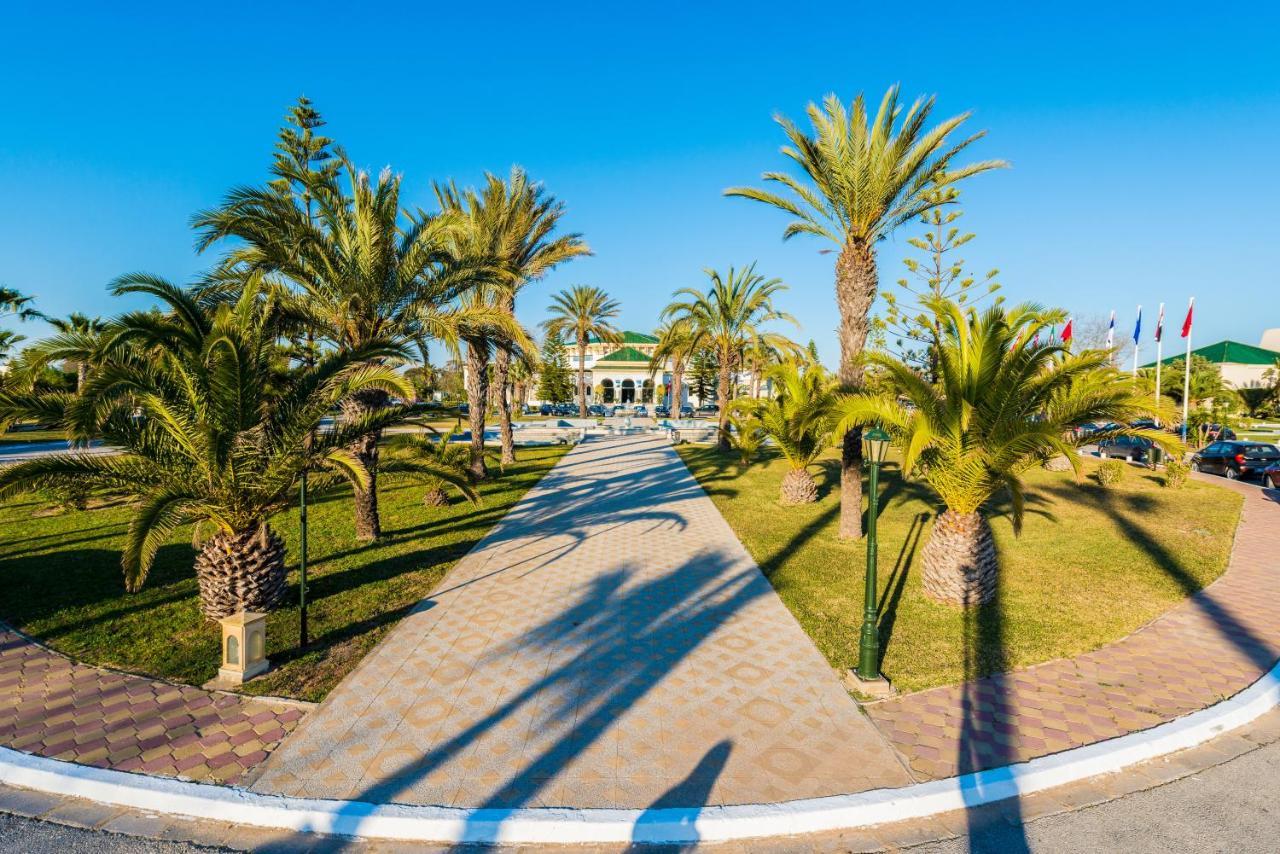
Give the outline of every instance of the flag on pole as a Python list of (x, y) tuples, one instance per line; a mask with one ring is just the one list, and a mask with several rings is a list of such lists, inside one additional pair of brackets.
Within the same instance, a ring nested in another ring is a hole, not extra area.
[(1106, 347), (1109, 351), (1114, 345), (1115, 313), (1113, 309), (1110, 314), (1109, 324), (1106, 339)]
[(1187, 340), (1187, 350), (1184, 368), (1184, 383), (1182, 407), (1183, 411), (1182, 426), (1182, 439), (1185, 444), (1187, 439), (1189, 408), (1190, 377), (1192, 354), (1190, 332), (1191, 334), (1194, 303), (1194, 296), (1189, 301), (1188, 311), (1182, 329), (1181, 336)]
[(1181, 337), (1188, 338), (1192, 329), (1193, 317), (1194, 298), (1191, 298), (1187, 314), (1182, 326)]
[(1073, 335), (1073, 320), (1069, 318), (1062, 332), (1061, 339), (1065, 344), (1069, 344), (1071, 342)]
[(1159, 310), (1156, 329), (1155, 328), (1154, 340), (1158, 343), (1160, 343), (1162, 339), (1162, 335), (1164, 312), (1164, 304), (1161, 302)]
[(1133, 341), (1135, 346), (1138, 344), (1141, 330), (1142, 307), (1138, 305), (1138, 310), (1137, 319), (1133, 335)]

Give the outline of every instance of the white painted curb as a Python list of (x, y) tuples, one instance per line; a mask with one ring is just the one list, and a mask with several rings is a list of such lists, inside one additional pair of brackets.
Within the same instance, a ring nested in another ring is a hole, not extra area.
[(0, 748), (0, 783), (147, 811), (304, 832), (446, 843), (469, 842), (512, 843), (684, 843), (801, 834), (882, 824), (986, 804), (1121, 770), (1127, 766), (1197, 745), (1250, 722), (1280, 703), (1280, 667), (1279, 663), (1253, 685), (1222, 703), (1148, 730), (1010, 766), (899, 788), (780, 803), (697, 808), (662, 808), (649, 810), (544, 808), (474, 809), (301, 799), (83, 766)]

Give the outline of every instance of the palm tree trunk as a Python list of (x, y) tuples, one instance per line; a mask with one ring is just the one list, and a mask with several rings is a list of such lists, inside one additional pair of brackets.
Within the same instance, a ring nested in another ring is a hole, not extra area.
[(817, 500), (818, 492), (816, 483), (807, 469), (800, 468), (789, 470), (783, 479), (780, 488), (780, 503), (790, 506), (811, 503)]
[(730, 375), (731, 366), (728, 354), (722, 354), (719, 368), (718, 391), (717, 395), (719, 408), (718, 419), (719, 424), (717, 445), (718, 451), (727, 452), (732, 448), (728, 425), (728, 414)]
[(678, 362), (673, 362), (671, 390), (672, 397), (671, 402), (671, 408), (674, 413), (673, 418), (679, 418), (681, 402), (683, 365)]
[(577, 341), (578, 357), (578, 384), (579, 418), (587, 418), (586, 388), (585, 390), (585, 364), (586, 336), (580, 334)]
[(200, 594), (200, 609), (210, 619), (221, 619), (243, 610), (262, 612), (270, 611), (280, 602), (286, 591), (285, 552), (283, 540), (264, 523), (258, 527), (238, 534), (220, 533), (205, 542), (194, 563)]
[[(836, 262), (836, 294), (840, 317), (839, 335), (841, 351), (838, 378), (847, 392), (862, 386), (863, 368), (857, 358), (864, 350), (869, 328), (869, 312), (876, 293), (878, 281), (874, 248), (870, 243), (857, 240), (846, 243)], [(842, 438), (841, 471), (841, 508), (838, 534), (841, 538), (856, 539), (862, 537), (862, 438), (860, 429), (856, 428), (846, 432)]]
[(990, 526), (980, 512), (961, 513), (948, 509), (937, 518), (929, 540), (922, 552), (922, 585), (927, 596), (935, 601), (962, 606), (987, 604), (995, 597), (998, 574), (998, 558)]
[(471, 456), (469, 469), (472, 476), (478, 480), (486, 478), (488, 473), (484, 455), (484, 436), (488, 398), (488, 356), (485, 346), (473, 340), (467, 342), (467, 372), (466, 383), (469, 407), (470, 445)]
[(88, 368), (88, 362), (80, 361), (76, 363), (77, 375), (77, 383), (76, 390), (77, 394), (82, 393), (87, 380)]
[[(351, 450), (365, 466), (369, 477), (368, 487), (364, 489), (357, 487), (354, 491), (355, 522), (357, 539), (366, 541), (379, 539), (381, 533), (377, 491), (377, 471), (379, 456), (378, 443), (381, 437), (381, 431), (376, 431), (359, 439), (351, 446)], [(343, 408), (348, 415), (355, 417), (383, 408), (387, 404), (388, 394), (381, 390), (368, 390), (352, 396)]]
[(508, 390), (511, 352), (500, 345), (494, 356), (494, 382), (499, 411), (499, 430), (501, 445), (501, 464), (506, 465), (516, 462), (512, 422), (512, 406)]

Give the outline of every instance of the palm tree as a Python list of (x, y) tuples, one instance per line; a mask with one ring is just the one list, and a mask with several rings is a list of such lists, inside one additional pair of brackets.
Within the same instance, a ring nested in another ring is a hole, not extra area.
[(548, 310), (553, 316), (542, 324), (547, 333), (564, 337), (572, 336), (576, 342), (578, 358), (577, 384), (579, 407), (579, 417), (585, 418), (587, 414), (587, 388), (585, 380), (585, 364), (586, 348), (592, 336), (604, 342), (615, 343), (620, 340), (620, 332), (608, 321), (618, 316), (620, 309), (619, 303), (611, 298), (600, 288), (584, 285), (575, 285), (571, 289), (562, 291), (554, 295)]
[(442, 434), (428, 425), (425, 432), (398, 436), (389, 443), (391, 456), (384, 468), (386, 472), (409, 474), (425, 482), (427, 488), (424, 494), (423, 504), (430, 507), (446, 506), (449, 501), (449, 487), (473, 503), (479, 502), (479, 495), (474, 487), (469, 474), (470, 453), (466, 447), (453, 441), (458, 433), (455, 427)]
[(0, 330), (0, 363), (8, 360), (11, 352), (17, 344), (26, 339), (21, 335), (8, 330)]
[(790, 342), (783, 336), (763, 330), (763, 324), (777, 320), (796, 322), (790, 315), (774, 308), (773, 297), (787, 287), (778, 279), (768, 279), (756, 273), (754, 263), (740, 272), (731, 266), (725, 276), (709, 268), (705, 270), (711, 282), (705, 293), (688, 287), (673, 293), (673, 300), (662, 312), (662, 320), (688, 325), (693, 335), (693, 349), (706, 348), (712, 350), (719, 366), (718, 387), (719, 419), (718, 448), (727, 452), (731, 447), (728, 419), (731, 377), (741, 366), (741, 354), (748, 344), (758, 341), (768, 346), (785, 347)]
[(1075, 444), (1123, 435), (1146, 437), (1174, 454), (1181, 450), (1177, 439), (1163, 431), (1119, 427), (1077, 439), (1072, 427), (1087, 422), (1126, 424), (1154, 413), (1150, 387), (1112, 369), (1106, 351), (1088, 350), (1073, 355), (1057, 342), (1040, 344), (1034, 340), (1053, 315), (1031, 304), (1008, 309), (993, 304), (982, 313), (942, 299), (932, 305), (940, 335), (938, 350), (938, 385), (930, 384), (903, 361), (880, 351), (864, 354), (865, 361), (879, 369), (879, 392), (860, 392), (846, 397), (837, 407), (840, 430), (880, 423), (902, 447), (902, 472), (919, 474), (945, 504), (922, 555), (924, 591), (938, 601), (965, 605), (982, 604), (993, 598), (997, 583), (997, 554), (983, 507), (1002, 489), (1008, 494), (1015, 534), (1021, 530), (1025, 500), (1021, 474), (1051, 458), (1065, 454), (1079, 479), (1082, 471)]
[[(563, 263), (577, 257), (590, 254), (590, 250), (578, 232), (552, 237), (564, 212), (564, 204), (545, 192), (543, 185), (531, 181), (522, 169), (514, 166), (507, 181), (487, 172), (483, 190), (460, 193), (453, 186), (436, 188), (443, 208), (465, 211), (503, 278), (497, 294), (497, 307), (508, 315), (514, 325), (515, 300), (519, 291)], [(508, 394), (509, 376), (513, 359), (534, 357), (526, 341), (523, 349), (507, 336), (499, 336), (494, 343), (493, 377), (498, 395), (502, 464), (515, 462), (510, 398)]]
[(43, 315), (33, 307), (33, 298), (24, 295), (14, 289), (0, 285), (0, 316), (11, 315), (23, 320), (40, 319)]
[[(946, 189), (971, 176), (1008, 164), (994, 160), (953, 167), (955, 156), (984, 135), (981, 131), (953, 144), (949, 139), (969, 117), (968, 112), (927, 128), (935, 98), (919, 99), (904, 112), (896, 85), (887, 91), (874, 118), (869, 116), (863, 94), (856, 96), (849, 112), (835, 95), (828, 95), (821, 107), (811, 103), (807, 111), (814, 130), (811, 137), (782, 115), (775, 118), (790, 142), (780, 151), (800, 168), (803, 178), (784, 172), (765, 172), (762, 179), (780, 184), (792, 193), (789, 197), (763, 189), (738, 187), (726, 190), (726, 195), (758, 200), (796, 217), (783, 231), (784, 240), (803, 233), (825, 238), (836, 245), (835, 290), (840, 317), (839, 334), (841, 353), (838, 377), (848, 391), (861, 386), (863, 367), (857, 357), (863, 350), (869, 330), (869, 313), (878, 285), (875, 245), (899, 227), (954, 198)], [(861, 537), (861, 437), (856, 429), (843, 436), (840, 537)]]
[(803, 367), (795, 360), (790, 359), (769, 369), (766, 376), (775, 384), (776, 396), (765, 399), (745, 399), (733, 402), (734, 410), (745, 414), (758, 423), (760, 429), (780, 450), (790, 467), (780, 486), (780, 502), (785, 505), (811, 503), (817, 500), (818, 489), (809, 469), (829, 444), (834, 426), (831, 416), (838, 399), (836, 382), (821, 365), (814, 364)]
[[(285, 194), (276, 186), (240, 188), (230, 192), (221, 207), (197, 214), (192, 221), (201, 234), (198, 247), (201, 251), (229, 237), (242, 242), (228, 253), (223, 267), (241, 273), (263, 272), (283, 278), (302, 294), (289, 308), (296, 323), (343, 352), (362, 351), (372, 340), (422, 340), (427, 321), (446, 325), (459, 319), (446, 306), (474, 283), (477, 269), (485, 269), (486, 259), (460, 258), (451, 251), (458, 221), (450, 215), (403, 214), (400, 204), (401, 177), (385, 170), (374, 179), (354, 167), (346, 155), (338, 155), (339, 166), (294, 177), (307, 182), (307, 194)], [(365, 540), (376, 539), (381, 532), (377, 498), (378, 432), (357, 438), (352, 448), (369, 476), (355, 490), (356, 537)], [(381, 388), (371, 386), (345, 402), (346, 416), (356, 421), (388, 405), (388, 394)]]
[(202, 612), (214, 620), (242, 610), (266, 610), (278, 603), (286, 588), (283, 540), (268, 527), (271, 515), (288, 506), (300, 473), (309, 469), (317, 486), (344, 480), (368, 489), (369, 473), (361, 459), (348, 448), (355, 439), (404, 417), (395, 407), (367, 413), (327, 431), (315, 431), (332, 406), (372, 389), (408, 394), (408, 384), (393, 370), (374, 363), (402, 352), (384, 342), (369, 340), (360, 348), (334, 352), (314, 366), (283, 374), (269, 302), (256, 291), (246, 291), (236, 303), (205, 307), (188, 292), (154, 283), (118, 286), (117, 293), (147, 293), (165, 302), (170, 311), (162, 317), (142, 314), (120, 320), (120, 334), (131, 346), (119, 348), (89, 377), (80, 395), (2, 396), (0, 410), (46, 414), (55, 410), (75, 440), (96, 436), (121, 449), (116, 455), (61, 454), (20, 463), (0, 471), (0, 497), (24, 490), (71, 485), (122, 492), (136, 501), (121, 560), (127, 589), (135, 592), (145, 581), (157, 551), (183, 524), (194, 524), (199, 550), (195, 562)]
[(83, 390), (91, 367), (104, 357), (104, 347), (107, 343), (109, 325), (100, 318), (87, 316), (79, 313), (73, 313), (66, 318), (47, 318), (47, 322), (57, 331), (56, 335), (39, 343), (36, 348), (40, 355), (47, 360), (72, 362), (76, 369), (76, 387), (77, 393)]
[(671, 367), (671, 407), (678, 418), (683, 394), (684, 377), (697, 346), (693, 331), (687, 322), (673, 321), (662, 322), (657, 332), (658, 343), (650, 360), (650, 374), (660, 372), (669, 361)]

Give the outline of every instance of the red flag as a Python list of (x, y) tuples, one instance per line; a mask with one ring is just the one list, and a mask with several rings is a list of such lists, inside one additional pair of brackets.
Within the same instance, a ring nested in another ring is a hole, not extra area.
[(1069, 319), (1062, 333), (1061, 338), (1064, 343), (1068, 343), (1072, 340), (1073, 334), (1073, 320)]
[(1182, 326), (1181, 335), (1182, 338), (1187, 338), (1191, 332), (1193, 317), (1194, 298), (1192, 298), (1190, 302), (1186, 317)]
[(1154, 339), (1156, 342), (1160, 342), (1162, 339), (1163, 319), (1164, 313), (1164, 304), (1161, 302), (1158, 316)]

